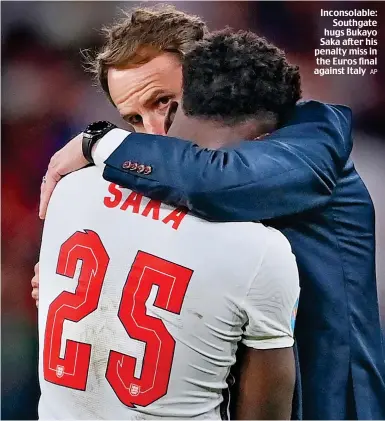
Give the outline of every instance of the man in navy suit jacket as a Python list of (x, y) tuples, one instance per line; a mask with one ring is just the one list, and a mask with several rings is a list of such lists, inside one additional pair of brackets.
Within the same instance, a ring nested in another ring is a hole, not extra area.
[[(263, 141), (243, 142), (237, 147), (214, 150), (203, 149), (192, 143), (169, 137), (130, 133), (116, 129), (100, 140), (93, 152), (95, 163), (102, 168), (105, 179), (140, 192), (152, 198), (186, 206), (199, 216), (214, 221), (242, 221), (261, 220), (281, 230), (290, 241), (298, 263), (301, 280), (301, 297), (298, 313), (296, 332), (301, 368), (303, 414), (306, 419), (385, 419), (385, 371), (378, 310), (375, 271), (374, 209), (369, 195), (349, 158), (352, 147), (350, 110), (346, 107), (308, 101), (297, 105), (293, 116)], [(43, 195), (63, 175), (87, 164), (81, 152), (81, 135), (77, 137), (52, 159), (42, 191)]]

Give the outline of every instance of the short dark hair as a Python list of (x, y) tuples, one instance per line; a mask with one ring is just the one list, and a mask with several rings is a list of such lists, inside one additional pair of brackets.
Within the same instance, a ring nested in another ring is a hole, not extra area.
[(249, 31), (232, 32), (228, 29), (211, 33), (198, 43), (194, 49), (185, 55), (183, 63), (183, 97), (182, 102), (185, 115), (202, 118), (218, 119), (227, 124), (234, 124), (252, 118), (275, 117), (279, 122), (293, 109), (296, 103), (301, 97), (301, 84), (299, 68), (288, 63), (284, 52), (263, 38)]

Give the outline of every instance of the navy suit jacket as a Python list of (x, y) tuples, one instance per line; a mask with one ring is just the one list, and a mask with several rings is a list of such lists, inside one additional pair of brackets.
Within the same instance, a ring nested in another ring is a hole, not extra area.
[[(242, 142), (238, 147), (209, 150), (179, 139), (131, 133), (106, 161), (104, 175), (105, 179), (140, 192), (152, 198), (188, 207), (193, 213), (211, 221), (262, 221), (281, 230), (289, 240), (296, 256), (300, 274), (301, 296), (295, 332), (298, 346), (302, 388), (303, 418), (308, 419), (385, 419), (385, 367), (380, 328), (375, 273), (375, 260), (374, 209), (370, 196), (349, 158), (352, 147), (351, 128), (351, 111), (347, 107), (323, 104), (314, 100), (297, 105), (295, 114), (287, 124), (262, 141)], [(152, 171), (149, 175), (139, 174), (122, 168), (123, 162), (128, 160), (152, 166)]]

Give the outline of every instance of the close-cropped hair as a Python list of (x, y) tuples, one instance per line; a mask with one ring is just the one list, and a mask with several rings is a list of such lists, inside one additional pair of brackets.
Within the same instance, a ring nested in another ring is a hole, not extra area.
[(216, 119), (229, 123), (235, 123), (257, 117), (266, 118), (273, 117), (280, 121), (290, 112), (301, 97), (301, 80), (298, 66), (291, 65), (287, 60), (284, 52), (263, 38), (250, 31), (244, 31), (232, 32), (229, 28), (209, 34), (185, 55), (183, 62), (183, 99), (182, 103), (185, 114), (194, 117)]

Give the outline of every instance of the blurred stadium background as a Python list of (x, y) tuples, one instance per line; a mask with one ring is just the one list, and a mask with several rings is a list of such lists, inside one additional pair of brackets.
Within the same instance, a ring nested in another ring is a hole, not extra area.
[[(42, 223), (37, 216), (40, 182), (52, 154), (89, 123), (98, 119), (109, 119), (124, 128), (124, 123), (103, 95), (93, 86), (90, 76), (84, 72), (81, 63), (80, 49), (97, 47), (101, 41), (100, 28), (114, 19), (121, 9), (127, 9), (139, 3), (127, 2), (2, 2), (2, 239), (2, 419), (36, 419), (39, 391), (37, 379), (37, 312), (31, 296), (30, 282), (38, 257)], [(285, 50), (292, 61), (300, 65), (303, 79), (304, 97), (348, 105), (354, 110), (355, 142), (353, 155), (356, 165), (372, 196), (376, 208), (377, 224), (377, 273), (382, 319), (385, 320), (385, 128), (384, 120), (385, 106), (385, 3), (355, 2), (170, 2), (182, 10), (202, 16), (213, 30), (229, 25), (235, 29), (251, 29), (266, 37)], [(319, 17), (321, 7), (337, 9), (358, 8), (372, 8), (378, 10), (378, 29), (379, 71), (377, 75), (353, 76), (314, 76), (314, 50), (318, 45), (326, 20)]]

